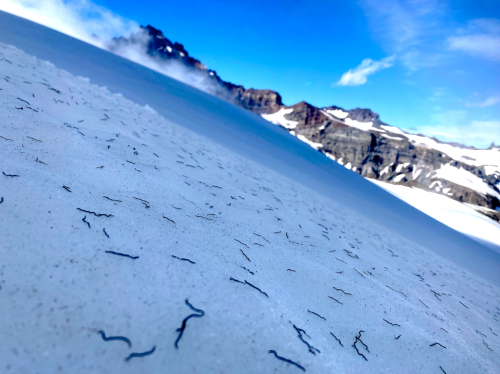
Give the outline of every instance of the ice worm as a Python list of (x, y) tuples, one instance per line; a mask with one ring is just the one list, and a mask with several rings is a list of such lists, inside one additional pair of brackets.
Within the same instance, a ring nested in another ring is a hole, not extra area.
[(23, 110), (23, 107), (17, 108), (18, 107), (14, 107), (19, 110)]
[(186, 298), (185, 302), (188, 307), (192, 310), (198, 313), (199, 314), (192, 314), (186, 317), (183, 321), (181, 327), (176, 330), (179, 334), (174, 344), (175, 348), (178, 349), (178, 343), (180, 340), (186, 327), (187, 321), (191, 318), (199, 318), (203, 317), (205, 313), (203, 310), (194, 308), (189, 302)]
[(9, 141), (14, 141), (11, 139), (9, 139), (2, 136), (0, 136), (0, 138), (2, 138)]
[(254, 275), (254, 272), (253, 272), (246, 268), (242, 266), (240, 267), (246, 270), (251, 274)]
[(361, 273), (355, 268), (354, 268), (363, 278), (365, 276)]
[(356, 345), (356, 344), (358, 341), (361, 342), (367, 351), (368, 353), (369, 351), (369, 350), (365, 343), (361, 340), (361, 333), (365, 331), (361, 330), (359, 331), (359, 335), (355, 337), (356, 339), (353, 345), (353, 346), (356, 350), (358, 354), (359, 355), (363, 357), (366, 361), (368, 361), (366, 357), (362, 354), (359, 351)]
[(329, 251), (329, 253), (335, 252), (337, 250), (331, 250), (333, 251)]
[(86, 136), (84, 134), (79, 131), (77, 132), (79, 133), (83, 136)]
[(428, 306), (419, 299), (419, 300), (425, 307), (430, 308)]
[(194, 264), (196, 263), (186, 258), (180, 258), (174, 255), (172, 255), (172, 257), (183, 261), (187, 261), (193, 264)]
[(127, 254), (120, 253), (113, 251), (106, 251), (104, 252), (116, 255), (130, 258), (134, 260), (139, 258), (139, 256), (131, 256)]
[(236, 239), (233, 239), (243, 245), (245, 245), (249, 250), (249, 247), (244, 243), (243, 243), (240, 241)]
[(196, 215), (196, 217), (201, 218), (208, 220), (212, 220), (212, 219), (198, 215)]
[(3, 203), (4, 199), (5, 198), (1, 197), (0, 202), (0, 204)]
[(44, 142), (42, 141), (29, 136), (26, 137), (39, 142)]
[(385, 286), (396, 292), (398, 292), (405, 296), (406, 297), (408, 296), (406, 295), (400, 291), (395, 290), (389, 286), (387, 285)]
[(159, 156), (155, 153), (153, 153), (155, 156), (159, 158)]
[(441, 366), (438, 367), (443, 371), (444, 374), (447, 374)]
[(128, 163), (134, 164), (136, 163), (126, 160)]
[(296, 272), (296, 271), (291, 269), (287, 269), (287, 271), (289, 271)]
[(211, 185), (216, 188), (222, 189), (223, 188), (215, 185)]
[(131, 340), (125, 337), (119, 336), (110, 337), (106, 337), (105, 333), (103, 330), (99, 330), (98, 332), (101, 336), (103, 340), (107, 342), (108, 341), (118, 340), (126, 342), (129, 348), (133, 347), (132, 346)]
[(28, 106), (27, 108), (33, 111), (38, 112), (38, 111)]
[(308, 308), (308, 312), (316, 315), (320, 318), (326, 321), (326, 318), (325, 318), (314, 312), (309, 310)]
[(111, 214), (103, 214), (97, 213), (90, 211), (84, 210), (80, 208), (78, 208), (76, 209), (87, 213), (93, 214), (98, 217), (104, 216), (109, 217), (113, 217), (113, 215)]
[(253, 243), (254, 245), (258, 245), (263, 247), (264, 246), (258, 243)]
[(21, 177), (18, 175), (11, 175), (5, 173), (5, 172), (1, 172), (4, 173), (2, 174), (8, 177)]
[(230, 280), (234, 281), (235, 282), (248, 285), (257, 290), (261, 293), (265, 295), (267, 297), (269, 297), (267, 293), (263, 292), (262, 290), (245, 280), (244, 282), (238, 280), (231, 277)]
[(95, 168), (101, 169), (105, 168), (104, 167), (103, 165), (99, 167), (97, 167)]
[(104, 121), (109, 119), (110, 117), (106, 114), (104, 112), (104, 116), (106, 116), (106, 118), (100, 120)]
[(105, 198), (111, 201), (120, 202), (121, 202), (123, 201), (112, 199), (106, 196), (102, 196)]
[(341, 274), (344, 272), (342, 271), (338, 272), (335, 273)]
[(240, 250), (242, 253), (246, 258), (250, 263), (251, 261), (245, 253), (240, 249)]
[(106, 231), (104, 227), (103, 230), (103, 231), (105, 235), (109, 238), (109, 236)]
[(182, 210), (182, 208), (178, 208), (173, 206), (172, 204), (171, 207), (178, 210)]
[(353, 295), (349, 293), (346, 293), (344, 290), (336, 288), (337, 287), (333, 287), (334, 290), (335, 288), (335, 290), (343, 292), (345, 295)]
[(323, 234), (322, 235), (328, 239), (329, 240), (330, 240), (329, 237)]
[(402, 336), (400, 335), (397, 337), (394, 338), (397, 340)]
[(89, 228), (91, 228), (91, 227), (90, 223), (86, 221), (86, 214), (82, 220), (84, 222), (88, 225)]
[(344, 304), (342, 303), (336, 299), (330, 296), (327, 296), (330, 298), (334, 300), (338, 303), (342, 305)]
[(69, 192), (72, 192), (68, 186), (63, 186), (63, 188)]
[(459, 300), (460, 303), (468, 309), (469, 309), (467, 306), (460, 301)]
[(437, 342), (434, 343), (429, 346), (431, 346), (440, 345), (441, 347), (446, 348), (446, 347)]
[(343, 348), (343, 345), (340, 340), (341, 339), (338, 339), (331, 331), (331, 334), (339, 343)]
[(176, 224), (175, 221), (174, 221), (171, 219), (165, 216), (162, 217), (174, 223), (175, 224)]
[(390, 322), (385, 319), (382, 319), (389, 324), (393, 325), (391, 326), (395, 326), (402, 327), (398, 324), (394, 324)]
[(447, 333), (449, 332), (443, 328), (439, 328), (441, 329)]
[(128, 357), (124, 360), (128, 362), (131, 359), (135, 357), (139, 357), (137, 358), (144, 357), (150, 355), (155, 351), (156, 347), (157, 346), (153, 346), (153, 348), (149, 351), (141, 353), (133, 353), (128, 356)]
[(282, 361), (286, 362), (297, 367), (305, 372), (306, 370), (306, 369), (297, 363), (285, 358), (278, 355), (275, 350), (269, 350), (268, 354), (269, 353), (273, 353), (277, 359), (281, 360)]
[(281, 233), (281, 231), (277, 231), (279, 232), (274, 232), (274, 234)]
[(28, 105), (32, 105), (27, 101), (22, 99), (21, 100), (18, 96), (17, 99), (28, 104)]
[(346, 262), (336, 257), (335, 257), (337, 260), (342, 262), (346, 264), (348, 264)]
[(298, 336), (301, 341), (305, 344), (306, 344), (308, 348), (310, 353), (313, 353), (311, 354), (316, 355), (316, 351), (317, 353), (321, 353), (319, 350), (312, 346), (306, 341), (304, 340), (302, 336), (302, 332), (304, 332), (307, 337), (307, 332), (306, 334), (305, 330), (298, 328), (294, 325), (293, 326), (299, 335)]

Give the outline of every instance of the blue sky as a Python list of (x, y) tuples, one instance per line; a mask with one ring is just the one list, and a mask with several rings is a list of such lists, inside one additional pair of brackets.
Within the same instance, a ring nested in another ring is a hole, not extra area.
[[(38, 14), (50, 7), (71, 6), (80, 13), (82, 24), (89, 20), (107, 20), (108, 27), (85, 24), (103, 37), (123, 31), (117, 20), (125, 24), (131, 20), (142, 25), (150, 24), (162, 30), (169, 39), (182, 43), (190, 54), (218, 73), (225, 80), (248, 87), (273, 89), (281, 94), (285, 104), (291, 105), (303, 100), (318, 106), (337, 105), (349, 110), (356, 107), (369, 108), (378, 113), (383, 121), (411, 132), (419, 132), (447, 140), (485, 148), (493, 141), (500, 145), (500, 2), (496, 1), (371, 0), (351, 1), (166, 1), (94, 0), (93, 4), (86, 0), (4, 0), (26, 6), (37, 2)], [(45, 23), (56, 22), (54, 18), (64, 18), (61, 12), (56, 11)]]

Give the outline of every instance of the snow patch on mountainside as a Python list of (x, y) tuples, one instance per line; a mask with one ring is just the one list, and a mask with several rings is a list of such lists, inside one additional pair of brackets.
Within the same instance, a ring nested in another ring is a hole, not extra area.
[(296, 121), (291, 121), (284, 118), (285, 115), (290, 113), (294, 111), (293, 110), (292, 108), (287, 109), (283, 108), (285, 109), (281, 109), (277, 112), (272, 114), (262, 114), (262, 117), (272, 123), (276, 125), (279, 125), (284, 127), (285, 128), (289, 129), (293, 129), (297, 126), (298, 122)]
[(487, 217), (477, 212), (478, 207), (470, 204), (463, 204), (459, 202), (442, 195), (420, 189), (378, 181), (374, 179), (367, 179), (411, 205), (448, 226), (473, 238), (483, 240), (495, 244), (500, 250), (500, 225)]

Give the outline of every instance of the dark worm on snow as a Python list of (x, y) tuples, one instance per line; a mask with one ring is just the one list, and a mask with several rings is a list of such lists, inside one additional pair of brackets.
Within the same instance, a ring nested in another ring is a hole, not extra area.
[(110, 337), (106, 337), (105, 333), (103, 330), (99, 330), (98, 332), (102, 337), (103, 340), (107, 342), (108, 341), (112, 341), (117, 340), (124, 341), (128, 346), (130, 348), (132, 347), (132, 343), (131, 343), (130, 339), (126, 338), (127, 337), (118, 336)]
[(193, 264), (194, 264), (196, 263), (186, 258), (180, 258), (174, 255), (172, 255), (172, 257), (183, 261), (187, 261)]
[(127, 257), (133, 259), (134, 259), (134, 260), (139, 258), (139, 256), (131, 256), (127, 254), (120, 253), (112, 251), (106, 251), (104, 252), (120, 256)]
[(4, 173), (2, 174), (8, 177), (21, 177), (18, 175), (11, 175), (5, 173), (5, 172), (1, 172)]
[(128, 357), (124, 360), (128, 362), (131, 359), (135, 357), (139, 357), (137, 358), (144, 357), (150, 355), (155, 351), (156, 347), (157, 346), (153, 346), (153, 348), (149, 351), (141, 353), (133, 353), (128, 356)]
[(103, 230), (104, 234), (108, 237), (106, 238), (109, 238), (109, 236), (106, 231), (104, 227)]
[(86, 221), (86, 215), (82, 220), (83, 222), (87, 224), (90, 229), (91, 227), (90, 223)]
[(297, 367), (305, 372), (306, 370), (305, 368), (295, 362), (292, 361), (283, 357), (281, 357), (277, 354), (275, 350), (269, 350), (268, 354), (269, 353), (273, 353), (274, 354), (276, 358), (280, 360), (288, 363)]
[(105, 214), (97, 213), (90, 211), (89, 211), (79, 208), (76, 209), (90, 214), (93, 214), (98, 217), (104, 216), (109, 217), (113, 217), (113, 215), (111, 214)]
[(186, 327), (187, 321), (191, 318), (199, 318), (203, 317), (205, 313), (203, 310), (194, 308), (189, 302), (186, 298), (185, 302), (188, 307), (199, 314), (192, 314), (188, 316), (183, 320), (182, 325), (181, 327), (176, 330), (179, 334), (174, 344), (175, 348), (178, 349), (178, 343), (180, 340)]

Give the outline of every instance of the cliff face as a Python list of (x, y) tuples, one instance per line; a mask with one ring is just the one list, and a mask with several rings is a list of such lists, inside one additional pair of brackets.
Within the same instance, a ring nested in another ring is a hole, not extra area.
[(276, 124), (284, 127), (293, 134), (308, 142), (327, 156), (362, 176), (390, 183), (414, 187), (443, 194), (453, 199), (476, 206), (480, 212), (500, 222), (500, 148), (493, 146), (486, 150), (478, 150), (458, 144), (449, 144), (421, 135), (408, 134), (381, 121), (379, 115), (369, 109), (356, 108), (348, 111), (336, 106), (320, 108), (305, 102), (285, 107), (279, 93), (268, 89), (247, 88), (222, 80), (215, 71), (210, 69), (189, 54), (182, 44), (170, 41), (160, 30), (148, 25), (129, 38), (114, 38), (107, 47), (116, 54), (124, 47), (141, 46), (141, 51), (158, 63), (181, 66), (196, 78), (195, 86), (259, 115)]

